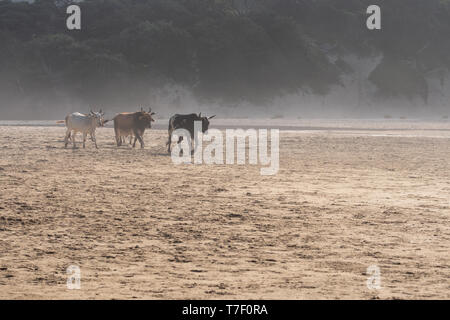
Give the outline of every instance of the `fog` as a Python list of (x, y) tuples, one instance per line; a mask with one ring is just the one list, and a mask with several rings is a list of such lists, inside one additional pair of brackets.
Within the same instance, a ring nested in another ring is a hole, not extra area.
[(162, 119), (176, 113), (202, 112), (224, 118), (267, 118), (271, 119), (332, 118), (426, 118), (447, 119), (450, 112), (449, 51), (450, 22), (448, 4), (435, 0), (404, 3), (380, 2), (383, 16), (382, 30), (367, 30), (365, 9), (369, 1), (336, 4), (330, 0), (296, 2), (271, 0), (258, 2), (250, 1), (222, 1), (206, 4), (200, 1), (185, 2), (177, 0), (163, 2), (152, 0), (137, 2), (127, 0), (117, 3), (94, 0), (73, 2), (80, 4), (82, 13), (82, 30), (67, 30), (65, 8), (72, 2), (39, 0), (34, 2), (0, 1), (0, 119), (46, 120), (61, 119), (70, 112), (104, 109), (109, 115), (151, 107)]
[(359, 60), (353, 59), (355, 74), (343, 77), (343, 85), (333, 86), (329, 93), (322, 95), (312, 93), (308, 90), (300, 90), (296, 93), (281, 95), (273, 98), (270, 102), (258, 105), (250, 102), (237, 102), (232, 104), (224, 102), (209, 102), (199, 101), (191, 89), (177, 85), (167, 85), (161, 88), (149, 88), (147, 97), (130, 103), (118, 102), (128, 92), (120, 92), (120, 89), (111, 91), (108, 96), (97, 102), (89, 103), (80, 97), (73, 97), (69, 93), (59, 92), (57, 101), (36, 102), (27, 98), (26, 93), (19, 99), (9, 99), (2, 97), (0, 104), (0, 120), (49, 120), (62, 119), (68, 114), (74, 112), (88, 112), (92, 109), (103, 109), (110, 116), (120, 112), (128, 112), (150, 107), (156, 112), (159, 118), (168, 118), (175, 113), (184, 113), (201, 112), (205, 114), (215, 114), (220, 118), (257, 118), (280, 119), (288, 118), (292, 119), (325, 118), (337, 119), (341, 118), (362, 119), (366, 118), (429, 119), (447, 119), (450, 113), (450, 80), (448, 76), (444, 79), (444, 86), (437, 77), (426, 78), (429, 85), (429, 97), (426, 104), (420, 97), (407, 98), (403, 97), (379, 98), (376, 94), (376, 87), (366, 78), (378, 59), (365, 59)]

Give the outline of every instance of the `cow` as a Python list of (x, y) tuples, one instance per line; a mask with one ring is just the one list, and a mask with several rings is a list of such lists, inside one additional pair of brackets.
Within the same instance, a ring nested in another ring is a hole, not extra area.
[(117, 146), (120, 147), (123, 141), (122, 137), (134, 136), (134, 140), (133, 147), (134, 148), (138, 139), (142, 148), (144, 148), (143, 134), (147, 128), (151, 128), (152, 122), (156, 121), (151, 117), (156, 114), (149, 108), (148, 112), (144, 111), (141, 107), (141, 111), (137, 112), (129, 113), (121, 113), (117, 115), (113, 118), (114, 124), (115, 135)]
[[(177, 114), (173, 115), (169, 120), (168, 133), (169, 136), (166, 144), (168, 147), (168, 153), (170, 154), (171, 152), (172, 134), (174, 130), (180, 129), (184, 129), (189, 132), (191, 137), (191, 142), (194, 137), (194, 121), (202, 121), (202, 132), (207, 132), (210, 122), (208, 121), (216, 116), (202, 117), (201, 113), (197, 114), (194, 113), (190, 114), (184, 114), (186, 115)], [(180, 136), (177, 143), (180, 144), (183, 139), (183, 136)]]
[(88, 115), (77, 112), (71, 114), (66, 117), (64, 121), (67, 129), (64, 141), (65, 141), (65, 147), (66, 149), (70, 138), (73, 144), (73, 148), (76, 148), (76, 144), (75, 139), (77, 131), (83, 133), (83, 148), (85, 148), (85, 145), (87, 134), (90, 134), (91, 139), (94, 143), (96, 148), (98, 148), (96, 141), (95, 131), (97, 127), (103, 127), (106, 122), (108, 122), (104, 120), (104, 114), (101, 109), (99, 112), (93, 112), (92, 109)]

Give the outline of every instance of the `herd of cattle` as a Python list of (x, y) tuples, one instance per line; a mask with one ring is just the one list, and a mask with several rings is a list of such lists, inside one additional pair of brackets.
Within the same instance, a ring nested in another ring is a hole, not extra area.
[[(143, 136), (146, 129), (151, 128), (152, 122), (154, 122), (153, 116), (155, 113), (150, 109), (146, 111), (142, 108), (137, 112), (131, 112), (119, 113), (111, 120), (105, 120), (103, 111), (96, 112), (92, 111), (88, 114), (84, 114), (77, 112), (67, 115), (64, 121), (59, 121), (56, 123), (65, 123), (67, 129), (64, 141), (66, 149), (70, 139), (74, 148), (76, 148), (75, 137), (78, 132), (82, 133), (83, 137), (83, 147), (84, 149), (88, 133), (96, 148), (98, 148), (95, 134), (96, 128), (103, 127), (107, 122), (114, 121), (115, 141), (119, 147), (123, 144), (126, 138), (130, 138), (130, 143), (135, 147), (137, 140), (144, 149), (144, 143)], [(197, 120), (202, 122), (202, 131), (207, 132), (209, 125), (209, 120), (215, 116), (207, 117), (193, 113), (188, 115), (175, 114), (170, 118), (168, 130), (169, 136), (167, 144), (169, 154), (171, 151), (171, 140), (173, 131), (179, 129), (185, 129), (190, 133), (191, 139), (194, 138), (194, 124)], [(178, 142), (179, 144), (184, 138), (180, 136)], [(134, 143), (131, 142), (134, 137)]]

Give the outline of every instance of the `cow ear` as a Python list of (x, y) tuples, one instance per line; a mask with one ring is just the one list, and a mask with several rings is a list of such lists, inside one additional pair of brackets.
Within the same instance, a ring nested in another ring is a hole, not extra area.
[(151, 112), (150, 115), (155, 115), (156, 113), (155, 112)]
[(215, 115), (212, 116), (207, 119), (211, 119), (217, 116)]

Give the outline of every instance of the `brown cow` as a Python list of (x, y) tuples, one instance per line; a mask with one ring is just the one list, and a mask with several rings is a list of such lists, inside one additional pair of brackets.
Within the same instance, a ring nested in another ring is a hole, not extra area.
[(138, 139), (142, 148), (144, 148), (143, 134), (144, 134), (146, 128), (151, 128), (151, 123), (155, 121), (152, 117), (155, 113), (150, 111), (151, 109), (147, 112), (141, 108), (141, 111), (132, 113), (121, 113), (117, 115), (113, 118), (114, 122), (114, 127), (117, 146), (122, 146), (122, 137), (133, 135), (135, 137), (133, 147), (134, 148)]

